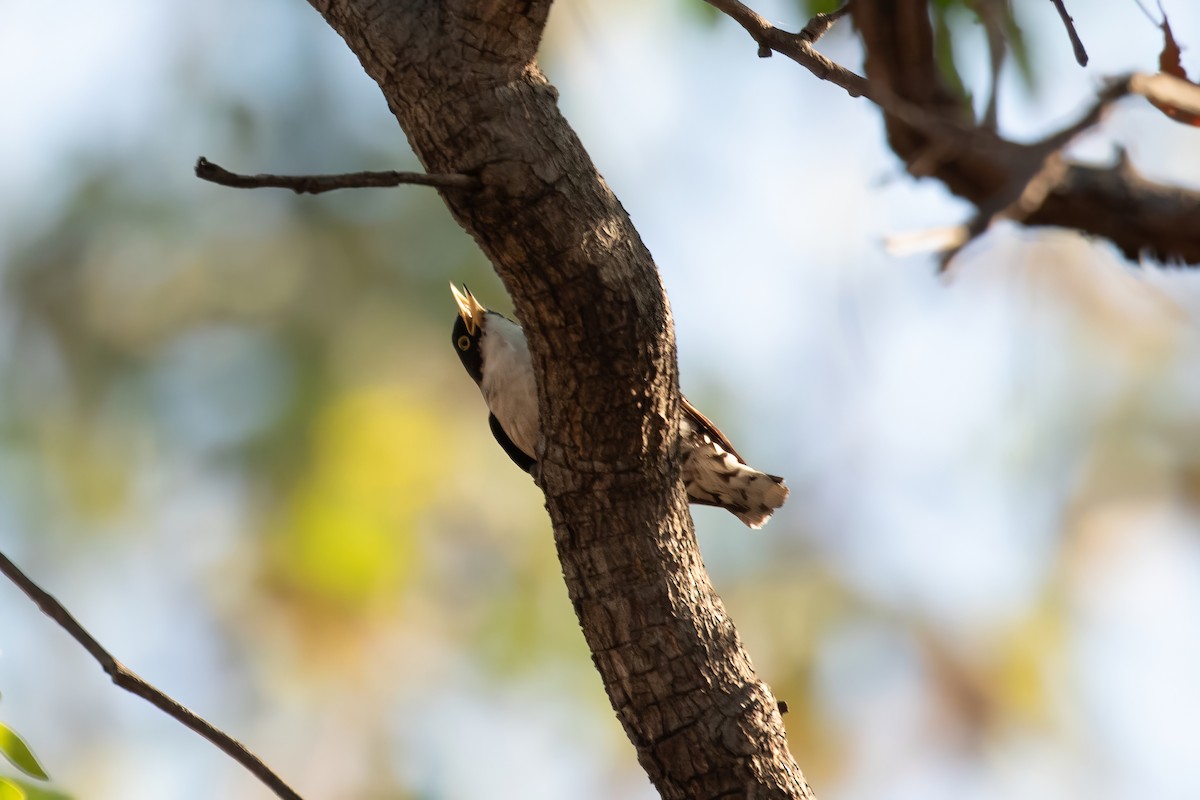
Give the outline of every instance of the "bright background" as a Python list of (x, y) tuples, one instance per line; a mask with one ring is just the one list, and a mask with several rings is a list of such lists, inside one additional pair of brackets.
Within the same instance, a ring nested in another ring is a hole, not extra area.
[[(491, 441), (481, 400), (450, 349), (451, 278), (502, 311), (511, 307), (488, 265), (430, 190), (412, 187), (311, 197), (214, 187), (191, 175), (200, 154), (237, 172), (321, 172), (418, 167), (379, 92), (338, 37), (300, 0), (120, 0), (3, 4), (0, 49), (0, 548), (57, 596), (126, 664), (250, 746), (308, 798), (648, 798), (654, 796), (607, 703), (567, 601), (539, 493)], [(1104, 242), (1002, 226), (964, 253), (947, 279), (935, 276), (933, 255), (888, 256), (883, 237), (964, 222), (970, 210), (931, 182), (913, 183), (886, 148), (877, 111), (779, 57), (760, 61), (749, 38), (730, 21), (706, 22), (696, 0), (656, 3), (559, 2), (541, 59), (566, 112), (657, 258), (673, 303), (684, 388), (759, 467), (787, 476), (793, 497), (763, 532), (750, 533), (724, 511), (695, 510), (705, 560), (761, 676), (792, 709), (784, 719), (798, 759), (822, 800), (1200, 798), (1200, 511), (1200, 273), (1127, 264)], [(88, 800), (267, 798), (267, 791), (207, 743), (108, 681), (93, 661), (10, 585), (0, 584), (0, 719), (25, 735), (62, 791)], [(1079, 69), (1050, 2), (1016, 0), (1034, 56), (1035, 89), (1006, 73), (1001, 118), (1005, 132), (1028, 139), (1062, 125), (1085, 107), (1103, 75), (1156, 67), (1161, 36), (1130, 0), (1070, 4), (1093, 64)], [(1200, 189), (1200, 135), (1131, 98), (1074, 148), (1078, 157), (1110, 162), (1119, 144), (1151, 176)], [(959, 26), (960, 71), (979, 98), (987, 94), (981, 31), (968, 17)], [(1200, 74), (1200, 7), (1164, 0), (1193, 75)], [(821, 49), (850, 68), (861, 63), (853, 38), (839, 28)], [(793, 31), (805, 20), (792, 4), (761, 2), (762, 13)]]

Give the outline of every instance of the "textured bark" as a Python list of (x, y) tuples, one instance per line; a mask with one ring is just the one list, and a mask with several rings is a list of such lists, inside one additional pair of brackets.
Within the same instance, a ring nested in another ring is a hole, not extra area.
[(481, 190), (440, 190), (451, 212), (487, 254), (509, 291), (530, 341), (538, 382), (543, 438), (538, 460), (564, 576), (584, 634), (615, 710), (651, 780), (665, 798), (812, 797), (789, 751), (774, 697), (755, 674), (700, 559), (679, 474), (677, 373), (671, 317), (655, 265), (632, 224), (556, 106), (557, 95), (536, 66), (535, 55), (550, 2), (503, 0), (312, 1), (376, 81), (428, 172), (466, 174), (481, 181)]

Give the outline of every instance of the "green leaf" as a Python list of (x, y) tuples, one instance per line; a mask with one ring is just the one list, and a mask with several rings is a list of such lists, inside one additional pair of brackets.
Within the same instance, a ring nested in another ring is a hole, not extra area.
[[(0, 751), (10, 762), (27, 775), (42, 780), (48, 780), (49, 777), (25, 742), (10, 728), (0, 722)], [(24, 797), (23, 791), (20, 797)]]
[[(0, 782), (6, 780), (17, 788), (22, 793), (19, 797), (23, 800), (81, 800), (71, 795), (47, 788), (45, 783), (35, 783), (31, 780), (15, 778), (8, 779), (0, 778)], [(10, 800), (17, 796), (0, 792), (0, 800)]]
[(810, 18), (814, 16), (818, 13), (831, 13), (837, 9), (841, 4), (841, 0), (804, 0), (801, 4), (804, 13)]
[(0, 800), (26, 800), (27, 796), (23, 789), (19, 786), (11, 781), (4, 778), (0, 777)]
[(934, 3), (932, 11), (932, 24), (934, 40), (934, 54), (937, 65), (950, 91), (969, 104), (970, 96), (959, 72), (955, 57), (954, 35), (953, 26), (955, 21), (950, 18), (962, 11), (957, 7), (952, 7), (948, 2)]

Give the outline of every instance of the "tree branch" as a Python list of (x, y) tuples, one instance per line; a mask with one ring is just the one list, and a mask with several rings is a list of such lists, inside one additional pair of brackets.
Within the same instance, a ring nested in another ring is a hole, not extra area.
[[(1053, 185), (1040, 187), (1041, 204), (1021, 204), (1024, 224), (1068, 227), (1112, 240), (1131, 260), (1146, 254), (1162, 260), (1200, 263), (1200, 193), (1154, 183), (1140, 177), (1128, 163), (1115, 168), (1097, 168), (1067, 163)], [(1042, 169), (1051, 153), (1099, 120), (1110, 104), (1129, 90), (1129, 81), (1121, 78), (1104, 89), (1090, 111), (1076, 123), (1039, 142), (1023, 146), (982, 130), (972, 135), (977, 145), (964, 150), (932, 128), (919, 128), (884, 107), (891, 148), (911, 167), (931, 149), (942, 153), (927, 174), (943, 182), (951, 191), (975, 204), (983, 214), (1007, 206)], [(948, 107), (940, 91), (929, 89), (930, 82), (938, 82), (927, 4), (922, 0), (898, 0), (892, 3), (860, 3), (851, 8), (867, 49), (866, 70), (872, 84), (883, 83), (893, 88), (901, 97), (931, 113)]]
[(263, 762), (243, 745), (147, 682), (114, 658), (56, 599), (41, 588), (4, 555), (0, 552), (0, 572), (25, 593), (48, 616), (56, 622), (96, 660), (117, 686), (146, 700), (193, 731), (202, 736), (249, 771), (283, 800), (301, 800), (300, 796), (293, 790)]
[(1077, 63), (1082, 67), (1086, 66), (1089, 60), (1088, 55), (1074, 25), (1074, 21), (1067, 11), (1064, 4), (1063, 0), (1051, 0), (1055, 7), (1067, 31)]
[(1200, 86), (1167, 73), (1150, 74), (1138, 73), (1129, 78), (1129, 85), (1132, 92), (1143, 96), (1156, 105), (1169, 107), (1189, 115), (1200, 118)]
[(801, 31), (801, 36), (813, 45), (817, 42), (832, 28), (835, 23), (849, 12), (850, 8), (849, 0), (830, 13), (817, 13), (805, 26)]
[(940, 269), (946, 269), (954, 256), (971, 241), (985, 232), (996, 220), (1003, 219), (1024, 224), (1043, 207), (1049, 195), (1063, 185), (1071, 168), (1061, 152), (1077, 136), (1097, 124), (1111, 105), (1129, 93), (1131, 79), (1123, 78), (1110, 82), (1097, 98), (1092, 107), (1074, 123), (1028, 147), (1031, 158), (1014, 167), (1008, 184), (986, 201), (979, 203), (977, 213), (971, 221), (960, 228), (958, 237), (944, 240), (953, 243), (944, 250)]
[(744, 28), (759, 45), (758, 55), (762, 58), (770, 57), (775, 49), (771, 46), (770, 39), (772, 32), (777, 31), (766, 19), (742, 3), (737, 0), (705, 0), (711, 5), (737, 22)]
[[(865, 78), (837, 64), (816, 51), (812, 45), (816, 38), (811, 34), (793, 34), (773, 26), (762, 16), (737, 0), (704, 0), (740, 24), (759, 45), (759, 57), (769, 57), (772, 52), (779, 52), (803, 66), (820, 79), (829, 81), (842, 88), (852, 96), (870, 96), (870, 88)], [(846, 12), (844, 8), (834, 13), (839, 17)], [(821, 29), (817, 24), (813, 32)]]
[(431, 186), (447, 189), (476, 189), (480, 187), (479, 181), (469, 175), (457, 174), (434, 174), (394, 171), (366, 171), (342, 174), (289, 176), (269, 174), (245, 175), (230, 172), (201, 156), (195, 166), (195, 175), (204, 180), (234, 188), (287, 188), (298, 194), (306, 193), (315, 194), (349, 188), (392, 187), (405, 184)]
[(441, 193), (455, 219), (476, 239), (509, 291), (529, 342), (536, 378), (540, 415), (539, 475), (568, 592), (609, 699), (650, 779), (665, 800), (702, 800), (715, 797), (810, 798), (812, 794), (788, 749), (777, 701), (753, 670), (738, 636), (702, 565), (680, 477), (678, 377), (672, 320), (658, 271), (630, 219), (558, 109), (557, 96), (534, 61), (549, 2), (408, 0), (397, 4), (368, 0), (310, 0), (358, 57), (378, 85), (428, 172), (478, 175), (482, 190)]
[[(793, 34), (773, 26), (760, 15), (737, 0), (704, 0), (742, 25), (761, 46), (784, 55), (807, 69), (817, 77), (840, 86), (852, 97), (866, 97), (892, 117), (940, 142), (942, 150), (974, 150), (991, 146), (997, 137), (965, 123), (967, 110), (940, 86), (940, 82), (928, 75), (914, 76), (911, 84), (924, 90), (925, 105), (912, 102), (885, 82), (871, 81), (827, 58), (812, 47), (811, 33), (807, 33), (813, 21), (799, 34)], [(853, 8), (848, 4), (827, 17), (840, 17)], [(813, 30), (823, 32), (819, 23)]]
[(820, 78), (842, 87), (852, 96), (866, 96), (883, 110), (889, 143), (914, 176), (936, 178), (955, 194), (975, 204), (979, 210), (970, 232), (981, 231), (998, 212), (1011, 210), (1027, 224), (1068, 227), (1112, 240), (1131, 260), (1146, 255), (1162, 260), (1200, 265), (1200, 193), (1147, 181), (1127, 163), (1108, 169), (1063, 163), (1045, 171), (1049, 159), (1078, 134), (1096, 124), (1115, 100), (1131, 91), (1186, 112), (1200, 102), (1200, 92), (1190, 85), (1141, 76), (1111, 82), (1088, 112), (1076, 123), (1036, 143), (1026, 145), (1007, 140), (985, 127), (971, 124), (971, 109), (944, 86), (937, 68), (927, 1), (858, 2), (849, 5), (866, 50), (864, 78), (824, 58), (802, 36), (781, 31), (738, 0), (705, 0), (743, 26), (763, 50), (783, 53)]

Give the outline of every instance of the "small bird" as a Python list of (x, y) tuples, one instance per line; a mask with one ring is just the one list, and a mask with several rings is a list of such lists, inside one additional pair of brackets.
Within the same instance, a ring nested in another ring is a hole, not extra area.
[[(480, 304), (465, 286), (461, 292), (451, 282), (451, 288), (459, 313), (453, 328), (452, 342), (467, 372), (479, 387), (489, 411), (489, 428), (504, 451), (521, 469), (532, 474), (536, 462), (535, 449), (539, 433), (538, 405), (533, 368), (525, 334), (518, 324)], [(684, 398), (680, 432), (684, 448), (682, 476), (690, 502), (727, 509), (753, 530), (761, 527), (784, 502), (789, 492), (782, 478), (750, 468), (721, 431)]]

